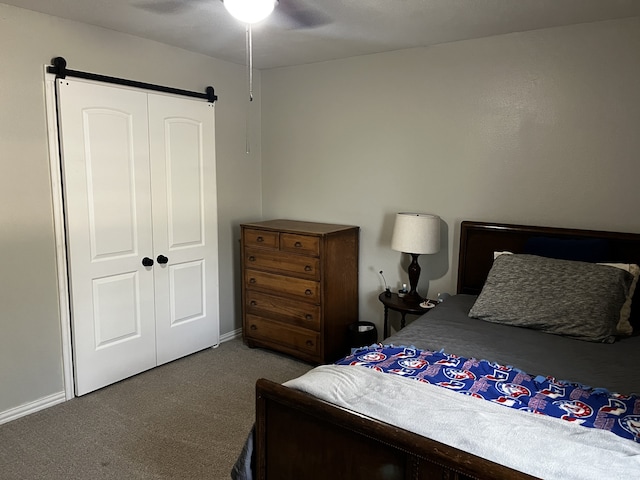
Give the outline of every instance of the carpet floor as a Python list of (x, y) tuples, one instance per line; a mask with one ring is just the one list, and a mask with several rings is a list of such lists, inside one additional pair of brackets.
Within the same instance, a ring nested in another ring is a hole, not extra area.
[(230, 471), (254, 422), (254, 382), (260, 377), (282, 382), (303, 374), (312, 367), (308, 364), (267, 350), (247, 348), (239, 338), (156, 368), (97, 391), (16, 420), (0, 426), (0, 480), (49, 479), (53, 480), (204, 479), (228, 479)]

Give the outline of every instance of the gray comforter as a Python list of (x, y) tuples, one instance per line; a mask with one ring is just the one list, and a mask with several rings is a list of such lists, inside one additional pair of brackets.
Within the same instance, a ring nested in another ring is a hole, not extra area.
[(560, 380), (577, 382), (594, 387), (602, 387), (622, 394), (640, 393), (640, 375), (637, 370), (640, 363), (640, 336), (624, 338), (611, 344), (589, 342), (571, 339), (534, 330), (491, 323), (467, 317), (476, 296), (456, 294), (385, 341), (397, 345), (409, 345), (434, 350), (442, 349), (448, 353), (492, 361), (513, 366), (533, 375), (552, 376)]

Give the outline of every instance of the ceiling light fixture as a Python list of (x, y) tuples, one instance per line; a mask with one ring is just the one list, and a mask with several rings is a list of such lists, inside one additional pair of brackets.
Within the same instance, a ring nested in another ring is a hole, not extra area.
[(267, 17), (273, 12), (277, 0), (223, 0), (224, 5), (231, 15), (244, 23), (251, 24), (264, 20)]

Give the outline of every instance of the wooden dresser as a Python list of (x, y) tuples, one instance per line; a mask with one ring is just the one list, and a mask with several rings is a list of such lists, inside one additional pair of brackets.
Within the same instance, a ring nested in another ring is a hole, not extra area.
[(359, 227), (287, 220), (273, 220), (241, 225), (243, 328), (243, 338), (247, 345), (274, 349), (313, 363), (327, 363), (347, 354), (349, 350), (347, 326), (358, 320), (358, 281)]

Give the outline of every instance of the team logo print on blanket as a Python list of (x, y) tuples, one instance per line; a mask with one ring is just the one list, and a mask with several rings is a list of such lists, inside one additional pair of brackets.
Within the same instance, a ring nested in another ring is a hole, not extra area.
[(436, 385), (512, 408), (553, 417), (579, 424), (586, 427), (607, 430), (621, 437), (640, 442), (640, 398), (636, 395), (626, 395), (610, 392), (605, 389), (588, 387), (574, 382), (560, 381), (552, 377), (533, 376), (512, 367), (491, 362), (409, 347), (377, 344), (355, 350), (352, 354), (335, 363), (339, 365), (359, 365), (382, 372), (397, 375)]

